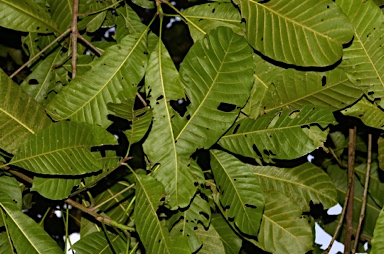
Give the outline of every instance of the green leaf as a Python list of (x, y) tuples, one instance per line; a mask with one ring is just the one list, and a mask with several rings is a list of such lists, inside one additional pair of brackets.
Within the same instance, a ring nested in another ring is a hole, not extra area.
[(98, 124), (104, 127), (108, 126), (110, 122), (107, 118), (108, 111), (107, 106), (108, 102), (119, 103), (118, 95), (124, 88), (137, 85), (143, 77), (147, 62), (146, 49), (146, 32), (144, 31), (140, 34), (127, 35), (121, 43), (107, 49), (103, 56), (93, 62), (91, 70), (81, 76), (77, 76), (57, 95), (54, 98), (48, 106), (48, 111), (53, 119), (58, 120), (70, 119), (76, 121), (81, 121), (93, 124)]
[(309, 211), (310, 209), (309, 204), (311, 200), (315, 204), (321, 203), (325, 210), (337, 204), (337, 193), (336, 189), (328, 175), (321, 169), (310, 163), (306, 163), (293, 168), (280, 168), (272, 166), (250, 166), (250, 168), (255, 175), (261, 186), (264, 191), (274, 191), (282, 193), (296, 203), (302, 211)]
[(0, 205), (7, 215), (6, 222), (8, 226), (9, 233), (12, 239), (13, 245), (18, 253), (62, 253), (62, 251), (53, 239), (32, 219), (25, 214), (15, 205), (10, 197), (6, 193), (1, 193), (0, 198)]
[(312, 229), (307, 220), (301, 216), (302, 212), (289, 198), (277, 192), (271, 192), (265, 197), (266, 203), (262, 222), (258, 236), (258, 240), (262, 249), (272, 253), (305, 253), (312, 249), (313, 241)]
[(133, 190), (132, 185), (125, 181), (121, 180), (120, 181), (109, 187), (103, 192), (102, 192), (94, 198), (94, 202), (99, 208), (102, 211), (115, 221), (120, 221), (132, 212), (132, 207), (129, 211), (127, 209), (133, 197)]
[(136, 33), (144, 30), (146, 27), (141, 21), (140, 17), (137, 14), (128, 4), (125, 4), (124, 6), (117, 9), (116, 10), (119, 15), (116, 19), (116, 26), (117, 24), (115, 38), (118, 42), (120, 42), (122, 38), (126, 35), (130, 33)]
[(13, 177), (8, 176), (3, 174), (0, 178), (0, 191), (7, 194), (13, 201), (20, 210), (21, 210), (22, 206), (22, 192), (20, 187), (20, 183)]
[(377, 221), (374, 231), (374, 233), (371, 244), (372, 248), (370, 253), (373, 254), (381, 254), (384, 248), (384, 213), (383, 209), (382, 209), (378, 218)]
[[(0, 235), (0, 253), (5, 254), (15, 254), (14, 250), (13, 249), (13, 245), (9, 235), (8, 232), (1, 232)], [(3, 211), (0, 212), (3, 213)]]
[(243, 163), (230, 154), (217, 150), (211, 150), (211, 166), (217, 188), (220, 194), (220, 202), (225, 211), (225, 215), (227, 218), (234, 219), (235, 225), (245, 234), (256, 236), (260, 226), (260, 222), (264, 207), (264, 198), (261, 187), (256, 178), (246, 164)]
[(169, 225), (173, 226), (171, 232), (171, 236), (177, 236), (182, 235), (188, 237), (190, 247), (192, 252), (196, 252), (201, 247), (202, 243), (202, 239), (199, 239), (198, 234), (196, 227), (200, 224), (204, 225), (205, 228), (208, 228), (210, 223), (211, 211), (208, 202), (202, 199), (200, 195), (196, 195), (191, 203), (187, 208), (180, 210), (175, 214), (168, 220)]
[[(369, 178), (369, 181), (368, 192), (370, 196), (380, 208), (384, 206), (384, 198), (382, 194), (383, 194), (384, 190), (384, 184), (381, 180), (380, 172), (378, 170), (378, 165), (376, 161), (373, 161), (370, 166), (371, 166)], [(365, 163), (361, 163), (363, 164), (358, 165), (354, 168), (355, 172), (358, 177), (361, 184), (362, 185), (366, 184), (365, 183), (366, 172), (367, 164)]]
[(169, 206), (173, 209), (180, 207), (186, 207), (190, 202), (196, 190), (194, 183), (194, 178), (185, 162), (181, 162), (176, 149), (173, 119), (177, 114), (170, 105), (170, 101), (185, 98), (184, 90), (180, 78), (179, 74), (167, 50), (159, 38), (157, 46), (152, 52), (150, 56), (149, 63), (145, 78), (145, 84), (147, 91), (150, 91), (149, 98), (150, 103), (153, 108), (153, 121), (151, 131), (148, 136), (143, 145), (144, 150), (153, 165), (160, 164), (160, 168), (153, 174), (165, 187), (166, 192), (169, 197)]
[[(368, 194), (367, 203), (365, 213), (364, 222), (362, 226), (362, 234), (367, 238), (371, 239), (373, 235), (373, 231), (376, 224), (376, 221), (379, 215), (381, 208), (376, 205), (376, 204)], [(327, 172), (333, 181), (338, 193), (338, 201), (341, 205), (343, 203), (345, 198), (347, 186), (348, 185), (347, 178), (347, 171), (339, 168), (338, 165), (333, 165), (327, 168)], [(354, 197), (354, 211), (360, 211), (362, 202), (363, 188), (358, 179), (355, 176)], [(360, 216), (359, 212), (355, 212), (353, 215), (353, 228), (356, 229)]]
[(150, 0), (132, 0), (132, 2), (139, 6), (143, 8), (147, 8), (150, 9), (155, 8), (155, 2)]
[(266, 113), (277, 109), (294, 108), (300, 108), (307, 104), (311, 104), (328, 109), (332, 111), (336, 111), (342, 109), (356, 101), (362, 96), (363, 92), (350, 81), (345, 73), (340, 69), (337, 68), (324, 73), (304, 71), (297, 71), (293, 69), (288, 69), (279, 73), (279, 75), (273, 78), (269, 87), (267, 93), (262, 102), (263, 110)]
[(62, 200), (66, 198), (70, 195), (73, 188), (81, 183), (81, 179), (54, 178), (50, 177), (51, 178), (44, 178), (35, 176), (31, 190), (37, 192), (44, 197), (53, 200)]
[(124, 133), (127, 137), (128, 141), (132, 144), (137, 142), (141, 140), (145, 135), (150, 126), (152, 119), (152, 110), (147, 106), (143, 108), (135, 110), (135, 101), (137, 89), (136, 87), (132, 87), (132, 90), (130, 87), (129, 91), (125, 91), (118, 96), (122, 103), (108, 103), (107, 106), (109, 110), (113, 112), (114, 115), (127, 120), (131, 121), (130, 128), (129, 130), (124, 131)]
[(12, 159), (10, 163), (36, 173), (54, 175), (79, 175), (97, 171), (102, 168), (101, 161), (97, 160), (95, 156), (91, 153), (91, 147), (118, 143), (114, 136), (101, 127), (84, 123), (72, 122), (65, 121), (54, 124), (47, 128), (28, 138), (26, 142), (19, 147), (18, 152)]
[(200, 249), (198, 253), (201, 254), (221, 254), (225, 253), (225, 250), (223, 242), (221, 240), (220, 236), (212, 224), (211, 224), (207, 230), (201, 225), (197, 226), (196, 234), (203, 244), (202, 248)]
[(79, 21), (78, 26), (80, 30), (86, 29), (87, 32), (92, 33), (96, 31), (100, 28), (104, 21), (106, 17), (107, 11), (105, 11), (92, 15), (88, 16)]
[(91, 0), (83, 0), (79, 2), (79, 13), (84, 14), (86, 13), (89, 14), (97, 13), (110, 8), (116, 5), (116, 1), (112, 0), (101, 0), (97, 1)]
[[(204, 37), (203, 30), (205, 33), (209, 33), (212, 30), (220, 26), (224, 26), (228, 27), (232, 29), (234, 33), (241, 35), (245, 35), (245, 24), (241, 22), (241, 18), (240, 14), (238, 10), (233, 4), (229, 2), (230, 3), (211, 3), (196, 5), (186, 9), (182, 12), (184, 17), (186, 17), (190, 22), (187, 23), (190, 31), (191, 36), (195, 42), (200, 39)], [(195, 24), (201, 31), (191, 24), (191, 22)]]
[(246, 21), (246, 37), (249, 43), (257, 50), (268, 57), (278, 61), (301, 66), (326, 66), (336, 63), (342, 56), (342, 45), (349, 42), (352, 38), (353, 34), (353, 28), (347, 17), (343, 14), (339, 7), (331, 0), (298, 0), (264, 1), (259, 2), (252, 0), (240, 0), (240, 8), (242, 16)]
[(248, 99), (253, 82), (253, 69), (252, 50), (242, 36), (233, 33), (232, 30), (226, 27), (220, 27), (210, 32), (208, 36), (194, 44), (189, 51), (182, 64), (180, 70), (180, 75), (185, 86), (187, 95), (191, 103), (187, 108), (187, 112), (182, 123), (178, 123), (178, 132), (175, 138), (179, 155), (189, 156), (198, 148), (208, 148), (213, 145), (226, 130), (231, 126)]
[(384, 137), (380, 136), (377, 142), (378, 142), (378, 156), (379, 166), (381, 170), (384, 170)]
[(222, 214), (212, 214), (211, 226), (212, 224), (218, 233), (224, 245), (225, 251), (226, 254), (238, 254), (242, 246), (242, 239), (237, 235), (234, 232), (230, 227), (227, 222), (221, 215)]
[(261, 113), (263, 108), (262, 107), (262, 102), (267, 92), (269, 85), (270, 87), (271, 80), (284, 70), (283, 68), (274, 65), (266, 61), (258, 55), (254, 54), (253, 56), (254, 60), (254, 72), (255, 82), (252, 88), (250, 97), (247, 103), (242, 110), (247, 116), (253, 119), (257, 119)]
[(337, 3), (348, 17), (354, 26), (354, 39), (350, 47), (344, 49), (343, 61), (341, 62), (341, 66), (346, 72), (351, 80), (357, 85), (369, 90), (367, 92), (372, 99), (376, 98), (380, 98), (384, 96), (384, 53), (382, 47), (384, 40), (383, 33), (384, 35), (384, 17), (381, 10), (373, 1), (347, 0), (336, 0)]
[(0, 71), (0, 99), (1, 97), (0, 103), (0, 148), (10, 153), (15, 153), (18, 146), (24, 142), (27, 137), (35, 133), (39, 130), (51, 124), (50, 120), (45, 113), (44, 108), (30, 97), (1, 70)]
[(164, 187), (161, 183), (150, 176), (146, 175), (136, 175), (136, 201), (134, 213), (136, 229), (141, 241), (143, 244), (147, 253), (176, 253), (174, 254), (183, 253), (187, 254), (191, 253), (189, 247), (187, 239), (183, 236), (175, 237), (171, 238), (168, 231), (159, 220), (156, 212), (161, 203), (165, 193)]
[(29, 32), (48, 33), (55, 32), (61, 33), (55, 23), (51, 18), (49, 13), (32, 0), (20, 0), (16, 1), (8, 0), (0, 0), (0, 17), (2, 17), (0, 20), (0, 26), (18, 31)]
[(324, 129), (330, 124), (334, 124), (335, 120), (331, 111), (311, 105), (306, 105), (300, 109), (286, 110), (279, 112), (271, 112), (255, 120), (246, 118), (239, 121), (219, 140), (219, 144), (224, 148), (232, 152), (249, 157), (262, 158), (266, 160), (275, 158), (280, 159), (293, 159), (304, 155), (322, 146), (326, 139), (328, 133), (328, 129)]
[(57, 64), (62, 62), (66, 57), (65, 55), (63, 56), (60, 49), (55, 52), (51, 54), (36, 66), (32, 73), (21, 83), (21, 87), (27, 94), (35, 99), (38, 103), (44, 104), (44, 102), (47, 97), (49, 92), (53, 89), (56, 84), (56, 77), (54, 71), (54, 66)]
[(58, 1), (56, 0), (49, 0), (47, 1), (50, 7), (50, 11), (52, 19), (53, 19), (58, 26), (58, 29), (63, 32), (64, 31), (68, 28), (70, 27), (72, 21), (73, 5), (73, 0)]
[(119, 235), (115, 235), (108, 232), (108, 239), (105, 232), (96, 232), (90, 234), (83, 237), (72, 246), (72, 249), (76, 251), (77, 254), (111, 254), (119, 253), (125, 253), (125, 247), (126, 243)]
[(379, 108), (379, 107), (372, 103), (364, 97), (351, 107), (348, 108), (340, 112), (344, 115), (348, 116), (352, 116), (360, 119), (367, 126), (379, 129), (384, 129), (384, 114), (383, 110)]

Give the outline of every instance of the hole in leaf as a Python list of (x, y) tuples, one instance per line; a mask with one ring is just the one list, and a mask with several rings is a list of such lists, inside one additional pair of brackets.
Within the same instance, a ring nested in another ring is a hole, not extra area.
[(326, 76), (323, 76), (321, 82), (322, 80), (322, 86), (326, 85), (327, 79), (326, 81)]
[(212, 13), (215, 13), (215, 7), (212, 11)]
[(158, 101), (160, 100), (163, 99), (163, 95), (161, 95), (155, 100)]
[(328, 9), (331, 7), (328, 5), (325, 7)]
[(233, 134), (237, 134), (235, 133), (237, 132), (240, 125), (241, 124), (237, 124), (235, 128), (234, 129)]
[(31, 85), (38, 85), (39, 84), (38, 80), (34, 79), (31, 79), (27, 82)]
[(234, 110), (235, 108), (236, 110), (236, 105), (232, 104), (228, 104), (228, 103), (221, 102), (218, 108), (217, 109), (224, 112), (230, 112)]
[(242, 18), (241, 21), (241, 23), (246, 23), (246, 19), (244, 18)]
[(260, 152), (257, 148), (255, 144), (254, 143), (252, 147), (256, 154), (260, 157), (262, 157), (261, 153)]
[(264, 4), (270, 2), (270, 0), (263, 0), (265, 1), (260, 1), (259, 4)]
[(148, 52), (146, 51), (143, 52), (144, 55), (148, 55)]
[(186, 117), (187, 120), (190, 120), (190, 117), (192, 116), (188, 115)]
[(368, 94), (369, 95), (373, 95), (375, 93), (373, 91), (369, 91)]
[(41, 27), (37, 26), (36, 30), (39, 30), (40, 28)]
[(198, 182), (194, 182), (194, 186), (198, 187), (196, 186), (198, 186)]
[(200, 214), (206, 218), (208, 220), (209, 219), (209, 215), (203, 212), (200, 212)]
[(255, 209), (258, 208), (254, 205), (249, 204), (245, 204), (245, 206), (249, 208), (253, 208)]

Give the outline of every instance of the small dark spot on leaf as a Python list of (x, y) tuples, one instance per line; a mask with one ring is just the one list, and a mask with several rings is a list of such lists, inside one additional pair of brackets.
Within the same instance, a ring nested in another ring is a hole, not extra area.
[(199, 228), (196, 226), (192, 229), (197, 230)]
[(359, 113), (359, 117), (363, 117), (364, 115), (364, 113), (360, 114)]
[(261, 37), (261, 41), (263, 41), (263, 37)]
[(327, 79), (326, 81), (326, 76), (323, 76), (321, 82), (322, 80), (322, 86), (326, 85)]
[(256, 206), (249, 204), (245, 204), (246, 207), (251, 208), (255, 208), (253, 209), (258, 208)]
[(159, 200), (163, 202), (164, 200), (165, 202), (165, 197), (163, 197)]
[(241, 23), (246, 23), (246, 19), (244, 18), (242, 18), (241, 21)]
[(212, 13), (215, 13), (215, 9), (216, 8), (212, 9)]
[(199, 19), (198, 21), (201, 22), (199, 21), (203, 21), (203, 19)]
[(180, 229), (181, 234), (183, 231), (183, 229)]
[(328, 9), (331, 7), (328, 5), (325, 7)]
[(190, 119), (190, 115), (187, 115), (186, 118), (188, 121)]
[(198, 187), (196, 186), (198, 186), (198, 182), (194, 182), (194, 186)]
[(146, 55), (148, 55), (148, 52), (146, 51), (142, 52)]
[(161, 95), (155, 100), (158, 101), (160, 100), (163, 99), (163, 95)]
[(41, 27), (37, 26), (36, 30), (39, 30), (40, 28)]
[(39, 84), (38, 80), (34, 79), (31, 79), (27, 82), (31, 85), (38, 85)]
[(270, 2), (270, 0), (263, 0), (265, 1), (260, 1), (259, 4), (264, 4)]
[(373, 95), (375, 93), (373, 91), (369, 91), (368, 94), (369, 95)]

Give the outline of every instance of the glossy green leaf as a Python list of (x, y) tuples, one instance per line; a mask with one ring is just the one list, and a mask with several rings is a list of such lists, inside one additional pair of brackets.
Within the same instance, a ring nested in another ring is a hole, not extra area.
[(36, 177), (35, 175), (31, 191), (35, 191), (37, 192), (44, 197), (53, 200), (62, 200), (68, 197), (70, 194), (73, 188), (74, 187), (80, 184), (81, 180), (81, 179), (54, 178), (48, 178)]
[(61, 50), (58, 50), (54, 53), (50, 54), (47, 58), (40, 62), (30, 75), (20, 84), (21, 88), (30, 96), (40, 103), (43, 104), (49, 93), (53, 89), (56, 84), (56, 76), (54, 72), (54, 66), (60, 63), (64, 60), (66, 56), (63, 56)]
[(242, 244), (242, 239), (236, 234), (234, 232), (231, 228), (227, 222), (221, 215), (222, 214), (212, 214), (211, 226), (212, 224), (218, 233), (224, 246), (226, 254), (238, 254), (241, 248)]
[(371, 254), (381, 254), (384, 249), (384, 211), (382, 210), (381, 209), (374, 231), (374, 233), (371, 244), (372, 244)]
[(362, 96), (363, 92), (350, 81), (344, 71), (337, 69), (323, 73), (306, 71), (306, 72), (289, 69), (283, 71), (277, 76), (273, 78), (269, 87), (266, 95), (263, 100), (262, 104), (263, 112), (266, 113), (277, 109), (296, 108), (300, 108), (308, 104), (314, 105), (334, 111), (342, 109), (356, 101)]
[(72, 249), (76, 251), (77, 254), (111, 254), (119, 253), (125, 253), (125, 243), (123, 239), (119, 235), (115, 235), (107, 232), (108, 238), (106, 237), (105, 232), (95, 232), (83, 237), (72, 246)]
[(232, 30), (226, 27), (220, 27), (210, 32), (210, 35), (198, 41), (191, 47), (180, 68), (180, 75), (185, 86), (187, 95), (191, 103), (187, 108), (186, 115), (181, 122), (177, 123), (178, 131), (175, 136), (176, 144), (179, 155), (189, 156), (198, 148), (208, 148), (213, 145), (226, 130), (231, 126), (248, 99), (253, 82), (253, 69), (252, 50), (242, 36), (233, 33)]
[(145, 84), (147, 91), (149, 91), (149, 99), (150, 103), (153, 108), (153, 120), (151, 130), (143, 145), (144, 151), (153, 164), (159, 163), (160, 167), (154, 174), (157, 180), (162, 182), (169, 197), (169, 204), (172, 209), (180, 207), (186, 207), (190, 202), (196, 190), (194, 183), (194, 179), (185, 162), (180, 161), (177, 151), (175, 141), (175, 133), (173, 121), (174, 116), (177, 114), (170, 105), (170, 101), (185, 98), (184, 90), (179, 75), (173, 62), (168, 52), (163, 43), (159, 40), (157, 45), (150, 55), (149, 65), (146, 73)]
[(309, 211), (310, 207), (309, 208), (310, 201), (315, 204), (321, 203), (325, 210), (337, 204), (337, 194), (336, 189), (328, 175), (321, 169), (310, 163), (306, 163), (293, 168), (280, 168), (272, 166), (250, 166), (258, 181), (264, 191), (274, 191), (282, 193), (296, 203), (302, 211)]
[(301, 217), (302, 211), (287, 197), (277, 192), (271, 192), (265, 196), (266, 202), (262, 222), (258, 236), (258, 240), (262, 249), (272, 253), (305, 253), (312, 249), (313, 240), (312, 229), (307, 220)]
[(333, 64), (339, 60), (342, 56), (342, 45), (349, 42), (352, 38), (353, 34), (353, 29), (352, 25), (336, 4), (330, 0), (293, 0), (271, 1), (240, 0), (240, 8), (242, 16), (245, 20), (246, 24), (246, 37), (249, 43), (257, 50), (268, 57), (281, 62), (302, 66), (325, 66)]
[(12, 159), (10, 163), (36, 173), (52, 175), (78, 175), (97, 171), (102, 168), (101, 162), (91, 153), (91, 147), (117, 143), (115, 137), (99, 126), (82, 123), (65, 121), (54, 124), (47, 128), (28, 138), (26, 142), (19, 147), (18, 152)]
[(83, 1), (79, 1), (79, 13), (83, 14), (88, 13), (86, 14), (90, 13), (92, 14), (97, 13), (112, 7), (116, 5), (116, 1), (112, 0), (100, 0), (96, 1), (92, 0), (81, 0)]
[[(220, 26), (225, 26), (230, 28), (236, 33), (241, 35), (245, 35), (245, 24), (241, 22), (241, 18), (240, 14), (238, 10), (233, 4), (229, 2), (230, 3), (211, 3), (196, 5), (186, 9), (182, 12), (184, 17), (188, 19), (188, 25), (190, 32), (191, 36), (195, 42), (205, 36), (203, 32), (208, 33), (212, 30)], [(199, 30), (195, 27), (196, 25), (199, 29)]]
[(13, 245), (9, 235), (7, 232), (1, 232), (0, 235), (0, 253), (7, 254), (15, 254), (14, 250), (13, 249)]
[(217, 188), (220, 194), (220, 202), (225, 210), (225, 215), (226, 217), (234, 220), (235, 224), (243, 233), (256, 236), (260, 226), (260, 222), (264, 207), (264, 198), (261, 187), (258, 182), (258, 181), (246, 164), (243, 163), (230, 154), (217, 150), (211, 150), (211, 166)]
[[(329, 124), (334, 124), (335, 120), (331, 111), (311, 105), (306, 105), (300, 109), (286, 110), (279, 112), (272, 112), (255, 120), (251, 119), (244, 119), (237, 122), (218, 142), (222, 147), (232, 152), (249, 157), (262, 158), (266, 160), (274, 158), (281, 159), (293, 159), (304, 155), (322, 146), (326, 139), (328, 132), (326, 128)], [(320, 129), (319, 126), (325, 130)]]
[(165, 193), (164, 187), (161, 183), (150, 176), (146, 175), (136, 175), (136, 201), (134, 213), (136, 229), (141, 241), (145, 248), (147, 253), (176, 253), (174, 254), (190, 253), (188, 242), (184, 236), (174, 237), (171, 238), (169, 232), (160, 221), (156, 213), (158, 208), (161, 204), (161, 201)]
[[(110, 122), (107, 118), (108, 111), (107, 107), (107, 103), (112, 102), (116, 103), (120, 102), (117, 95), (126, 87), (137, 85), (143, 77), (147, 62), (146, 49), (146, 31), (139, 34), (128, 35), (121, 43), (107, 49), (103, 56), (92, 62), (92, 69), (83, 75), (75, 78), (57, 95), (54, 98), (48, 106), (48, 111), (53, 119), (58, 120), (70, 119), (76, 121), (81, 121), (93, 124), (98, 124), (104, 127), (108, 126)], [(142, 63), (138, 65), (135, 63)]]
[(352, 116), (360, 119), (367, 126), (379, 129), (384, 129), (384, 113), (382, 109), (377, 106), (373, 103), (372, 103), (364, 97), (351, 107), (348, 108), (340, 112), (344, 115), (348, 116)]
[(0, 71), (0, 134), (0, 148), (10, 153), (15, 153), (18, 146), (24, 142), (27, 137), (35, 133), (45, 127), (50, 125), (51, 121), (46, 115), (43, 107), (30, 97), (1, 70)]
[(28, 32), (49, 33), (56, 32), (60, 32), (55, 22), (51, 18), (50, 14), (46, 10), (42, 8), (36, 3), (32, 0), (20, 0), (16, 1), (8, 0), (0, 0), (0, 17), (2, 17), (0, 20), (0, 26), (4, 27), (18, 31)]
[(51, 16), (52, 18), (58, 26), (58, 29), (63, 32), (64, 31), (68, 28), (70, 27), (72, 21), (73, 5), (73, 0), (67, 0), (63, 1), (57, 0), (48, 0), (47, 2), (49, 3)]
[(341, 66), (346, 72), (354, 83), (368, 90), (368, 94), (373, 98), (381, 98), (384, 94), (384, 54), (382, 46), (384, 43), (384, 26), (384, 17), (382, 12), (378, 6), (371, 0), (366, 1), (354, 0), (337, 0), (336, 2), (348, 17), (354, 26), (354, 39), (351, 45), (344, 49), (344, 54)]
[(59, 253), (63, 252), (53, 239), (32, 219), (25, 214), (15, 205), (10, 197), (6, 193), (1, 193), (0, 198), (0, 205), (1, 207), (7, 215), (6, 222), (8, 226), (9, 233), (11, 237), (13, 245), (18, 253), (53, 253), (51, 254)]

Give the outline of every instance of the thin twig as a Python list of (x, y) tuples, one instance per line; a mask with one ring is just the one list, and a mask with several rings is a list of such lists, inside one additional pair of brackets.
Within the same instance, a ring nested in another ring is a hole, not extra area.
[(146, 102), (138, 92), (137, 91), (136, 95), (145, 107), (147, 106), (147, 103)]
[[(79, 210), (92, 216), (97, 220), (110, 226), (122, 229), (122, 230), (135, 231), (135, 229), (119, 223), (109, 218), (99, 214), (97, 212), (93, 211), (92, 207), (90, 208), (83, 205), (69, 198), (66, 199), (65, 202), (73, 207), (77, 208)], [(18, 177), (31, 184), (33, 184), (33, 179), (27, 176), (20, 172), (13, 170), (9, 170), (9, 172)]]
[(77, 70), (77, 42), (78, 34), (77, 19), (79, 0), (74, 0), (73, 5), (72, 22), (71, 26), (72, 34), (72, 54), (71, 52), (72, 57), (71, 61), (72, 69), (72, 78), (73, 80), (76, 76)]
[(328, 246), (324, 253), (326, 254), (329, 253), (335, 241), (342, 226), (345, 215), (348, 202), (349, 198), (349, 194), (350, 188), (349, 189), (350, 184), (348, 182), (348, 188), (347, 188), (344, 202), (341, 215), (336, 229), (331, 240), (331, 241)]
[(353, 200), (354, 196), (354, 164), (355, 156), (356, 134), (356, 125), (354, 128), (350, 128), (349, 130), (348, 153), (348, 178), (350, 183), (349, 190), (350, 188), (347, 207), (346, 220), (346, 231), (344, 243), (344, 253), (350, 253), (351, 249), (351, 244), (353, 232), (353, 212), (354, 204)]
[(99, 56), (101, 56), (103, 52), (92, 44), (85, 38), (80, 34), (78, 34), (78, 39), (79, 39), (83, 42), (90, 48)]
[(364, 190), (362, 198), (362, 203), (359, 220), (356, 231), (355, 238), (354, 246), (352, 250), (352, 254), (356, 253), (357, 246), (359, 241), (359, 236), (361, 229), (362, 224), (365, 214), (366, 205), (368, 189), (369, 185), (370, 174), (371, 166), (371, 161), (372, 141), (372, 133), (368, 134), (368, 152), (367, 157), (366, 174), (365, 179)]
[(67, 35), (71, 30), (69, 27), (67, 30), (63, 32), (63, 33), (50, 43), (34, 56), (25, 63), (17, 70), (12, 74), (11, 73), (10, 78), (12, 78), (16, 75), (23, 69), (31, 63), (48, 49), (58, 41)]
[(102, 202), (98, 204), (97, 205), (92, 207), (94, 209), (92, 210), (97, 210), (99, 208), (103, 205), (107, 203), (113, 199), (114, 199), (118, 196), (130, 189), (134, 187), (136, 185), (134, 184), (130, 184), (129, 186), (116, 193)]
[(347, 168), (347, 166), (343, 163), (342, 162), (338, 156), (337, 157), (333, 149), (331, 148), (329, 148), (330, 151), (333, 157), (337, 162), (341, 168)]

